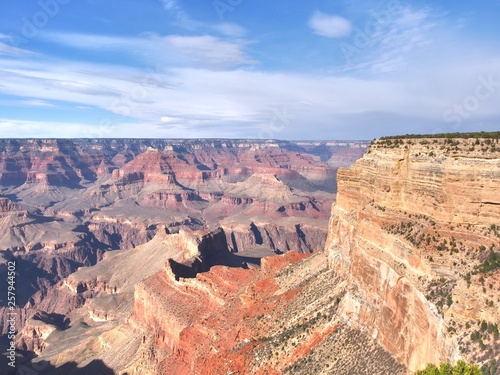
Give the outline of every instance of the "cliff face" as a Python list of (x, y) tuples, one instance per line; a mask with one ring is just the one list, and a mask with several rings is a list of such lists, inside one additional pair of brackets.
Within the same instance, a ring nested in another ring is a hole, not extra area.
[(459, 145), (453, 147), (443, 139), (414, 140), (412, 145), (389, 146), (380, 141), (374, 143), (368, 153), (349, 171), (341, 170), (339, 174), (339, 189), (343, 189), (338, 200), (338, 205), (349, 209), (353, 203), (350, 194), (354, 187), (358, 192), (358, 205), (362, 207), (375, 198), (375, 203), (386, 208), (402, 210), (412, 213), (424, 214), (443, 222), (477, 225), (497, 224), (500, 213), (500, 197), (498, 193), (498, 182), (500, 178), (499, 157), (500, 151), (468, 151), (475, 145), (475, 140), (459, 140)]
[[(480, 292), (480, 299), (469, 288), (477, 288), (479, 276), (473, 276), (468, 288), (463, 280), (487, 254), (480, 254), (481, 245), (495, 250), (500, 240), (489, 228), (500, 222), (500, 152), (485, 147), (491, 140), (481, 139), (478, 147), (475, 139), (402, 139), (397, 141), (375, 141), (362, 159), (358, 160), (349, 170), (341, 169), (338, 174), (338, 194), (330, 222), (326, 249), (329, 254), (329, 267), (347, 282), (346, 294), (340, 304), (339, 315), (352, 326), (363, 327), (389, 351), (413, 371), (428, 364), (456, 360), (461, 356), (471, 360), (478, 360), (473, 344), (469, 345), (467, 336), (471, 323), (476, 324), (476, 319), (484, 319), (492, 324), (498, 323), (500, 317), (488, 299), (499, 295), (494, 287), (499, 272), (483, 275), (493, 282), (489, 291)], [(442, 294), (446, 302), (439, 299), (437, 294)], [(496, 339), (491, 338), (492, 348)]]

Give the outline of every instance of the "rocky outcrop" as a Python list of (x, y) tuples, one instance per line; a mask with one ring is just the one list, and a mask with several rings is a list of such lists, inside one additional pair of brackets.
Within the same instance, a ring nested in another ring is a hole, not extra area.
[(34, 362), (47, 361), (55, 368), (61, 368), (69, 359), (83, 366), (92, 359), (98, 358), (115, 371), (133, 374), (195, 374), (218, 373), (264, 374), (327, 373), (333, 369), (342, 374), (391, 374), (406, 375), (406, 370), (362, 330), (349, 327), (335, 316), (343, 291), (343, 284), (326, 266), (326, 253), (302, 254), (292, 251), (280, 256), (260, 259), (260, 269), (246, 267), (241, 261), (235, 262), (227, 247), (225, 234), (220, 230), (212, 232), (183, 232), (169, 235), (163, 228), (151, 241), (135, 249), (108, 253), (96, 266), (80, 269), (52, 290), (81, 298), (84, 302), (64, 315), (40, 313), (28, 321), (17, 339), (18, 346), (39, 353)]
[[(500, 152), (473, 150), (475, 143), (486, 144), (492, 140), (480, 139), (402, 139), (396, 140), (380, 140), (373, 143), (365, 156), (354, 164), (349, 170), (341, 169), (338, 174), (338, 193), (329, 226), (329, 233), (326, 247), (329, 254), (329, 265), (347, 284), (346, 292), (339, 307), (339, 315), (353, 327), (362, 327), (389, 351), (412, 370), (420, 369), (428, 363), (455, 361), (461, 356), (474, 360), (458, 342), (467, 338), (456, 334), (458, 326), (465, 326), (466, 321), (458, 319), (449, 307), (469, 305), (470, 301), (456, 301), (458, 295), (463, 295), (464, 282), (453, 288), (477, 260), (471, 252), (457, 256), (471, 244), (495, 247), (499, 242), (495, 236), (478, 237), (477, 232), (500, 221), (500, 207), (497, 194), (500, 183)], [(443, 285), (447, 283), (453, 286), (445, 304), (431, 298), (429, 285)], [(486, 312), (485, 316), (493, 325), (498, 318)]]
[(109, 249), (126, 249), (135, 247), (152, 239), (156, 233), (157, 229), (155, 225), (148, 225), (145, 223), (135, 223), (125, 218), (120, 218), (110, 217), (106, 215), (96, 215), (91, 223), (90, 222), (85, 230), (92, 234), (99, 243)]
[(16, 344), (17, 347), (23, 350), (33, 352), (38, 355), (41, 354), (46, 347), (45, 341), (51, 333), (58, 329), (64, 329), (68, 323), (64, 321), (64, 315), (52, 314), (48, 314), (44, 312), (36, 312), (33, 316), (24, 326), (24, 327), (18, 336), (18, 340)]
[(308, 253), (322, 249), (326, 239), (326, 231), (316, 226), (312, 226), (297, 224), (293, 225), (291, 222), (287, 225), (276, 225), (272, 223), (252, 223), (247, 225), (223, 224), (222, 226), (227, 237), (228, 248), (233, 252), (244, 252), (249, 249), (254, 249), (257, 247), (263, 247), (268, 248), (279, 254), (290, 250), (294, 250), (303, 253)]
[[(325, 268), (325, 254), (320, 252), (313, 256), (290, 252), (282, 256), (262, 259), (261, 269), (257, 271), (217, 266), (190, 279), (177, 279), (167, 263), (164, 271), (156, 274), (136, 287), (134, 297), (134, 319), (150, 333), (144, 337), (144, 362), (149, 364), (150, 372), (179, 374), (224, 373), (259, 374), (328, 373), (331, 369), (341, 374), (383, 374), (387, 373), (406, 374), (405, 370), (361, 331), (354, 328), (348, 333), (349, 328), (337, 320), (334, 314), (340, 289), (330, 285), (332, 273)], [(322, 353), (318, 359), (312, 351)], [(355, 344), (360, 339), (365, 345)]]
[[(430, 216), (439, 221), (455, 224), (488, 225), (497, 223), (500, 215), (500, 198), (498, 194), (498, 183), (500, 176), (499, 151), (481, 151), (474, 148), (476, 143), (476, 139), (452, 140), (450, 144), (444, 139), (414, 139), (412, 143), (391, 147), (386, 145), (381, 141), (375, 142), (367, 156), (357, 164), (352, 173), (342, 171), (338, 178), (346, 180), (355, 179), (356, 171), (362, 170), (363, 174), (359, 180), (360, 197), (371, 200), (371, 196), (378, 194), (376, 201), (381, 206)], [(478, 139), (482, 145), (487, 141)], [(366, 200), (359, 203), (366, 204)]]
[(0, 197), (0, 214), (14, 211), (18, 211), (22, 210), (21, 206), (18, 205), (13, 202), (9, 199)]

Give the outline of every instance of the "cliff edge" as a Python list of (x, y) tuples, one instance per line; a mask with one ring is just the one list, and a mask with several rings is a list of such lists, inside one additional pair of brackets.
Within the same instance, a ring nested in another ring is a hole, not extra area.
[(347, 283), (346, 292), (339, 306), (339, 314), (350, 326), (363, 328), (387, 350), (412, 371), (423, 368), (428, 363), (453, 362), (461, 358), (488, 366), (489, 361), (499, 357), (498, 334), (500, 291), (500, 270), (496, 262), (500, 241), (497, 225), (500, 221), (500, 145), (498, 137), (455, 138), (450, 136), (439, 138), (394, 137), (374, 141), (363, 158), (359, 160), (348, 170), (338, 170), (338, 198), (333, 207), (326, 247), (329, 266)]

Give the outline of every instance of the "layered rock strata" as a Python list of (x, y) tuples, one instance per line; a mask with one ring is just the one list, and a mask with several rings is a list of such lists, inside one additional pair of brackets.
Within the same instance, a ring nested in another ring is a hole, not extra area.
[[(332, 167), (327, 162), (335, 151), (344, 164), (343, 152), (363, 154), (367, 142), (335, 143), (315, 142), (298, 144), (293, 142), (257, 140), (79, 139), (70, 140), (54, 139), (2, 139), (0, 146), (0, 278), (6, 278), (8, 261), (16, 261), (21, 272), (17, 276), (18, 328), (22, 328), (38, 308), (65, 313), (64, 302), (72, 309), (81, 302), (61, 295), (61, 301), (47, 301), (58, 296), (48, 290), (81, 267), (96, 265), (107, 252), (133, 248), (152, 240), (160, 228), (166, 227), (168, 232), (174, 234), (184, 230), (213, 230), (222, 227), (231, 252), (257, 251), (266, 254), (285, 252), (292, 249), (307, 253), (321, 248), (326, 237), (326, 227), (331, 203), (335, 196), (329, 179), (339, 166)], [(5, 335), (7, 328), (3, 312), (0, 317), (0, 332)], [(0, 313), (6, 308), (6, 293), (0, 293)]]
[[(499, 269), (475, 275), (481, 262), (488, 258), (487, 248), (498, 252), (500, 239), (493, 229), (500, 221), (500, 153), (498, 149), (498, 139), (415, 139), (403, 138), (375, 141), (365, 156), (354, 164), (349, 170), (341, 169), (338, 174), (338, 193), (330, 221), (327, 245), (329, 265), (347, 284), (346, 291), (339, 308), (340, 317), (354, 327), (361, 327), (412, 370), (420, 369), (428, 363), (453, 362), (462, 357), (474, 362), (486, 363), (497, 355), (497, 335), (485, 335), (483, 340), (488, 341), (491, 351), (482, 348), (484, 356), (470, 337), (478, 323), (484, 320), (489, 328), (500, 322), (500, 317), (493, 301), (497, 302), (498, 292)], [(481, 282), (490, 286), (488, 290), (479, 286)], [(474, 296), (472, 290), (480, 292)]]

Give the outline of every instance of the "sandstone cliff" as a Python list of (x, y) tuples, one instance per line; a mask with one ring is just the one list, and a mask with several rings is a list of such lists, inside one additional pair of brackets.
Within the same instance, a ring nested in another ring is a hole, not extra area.
[[(480, 321), (492, 327), (500, 322), (498, 311), (498, 290), (499, 270), (476, 275), (478, 265), (488, 257), (486, 249), (497, 250), (500, 243), (498, 233), (492, 229), (500, 222), (500, 153), (498, 149), (498, 139), (412, 139), (403, 138), (374, 141), (364, 157), (355, 163), (349, 170), (341, 169), (338, 174), (338, 193), (331, 217), (327, 245), (330, 266), (347, 284), (346, 293), (339, 307), (339, 315), (353, 327), (362, 327), (389, 351), (412, 370), (420, 369), (430, 362), (456, 361), (460, 357), (484, 363), (498, 355), (498, 336), (485, 334), (480, 348), (469, 339)], [(481, 289), (479, 279), (491, 287)], [(469, 287), (465, 281), (469, 277)]]

